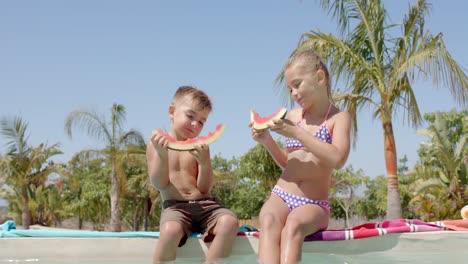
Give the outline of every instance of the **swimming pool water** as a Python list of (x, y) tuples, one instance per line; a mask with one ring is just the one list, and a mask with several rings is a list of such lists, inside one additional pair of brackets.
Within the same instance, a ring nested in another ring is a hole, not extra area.
[[(309, 242), (305, 243), (303, 249), (303, 259), (301, 263), (346, 264), (366, 264), (421, 263), (464, 264), (468, 263), (468, 232), (442, 232), (435, 232), (392, 234), (371, 238), (343, 241), (331, 241)], [(63, 264), (136, 264), (151, 263), (156, 240), (141, 238), (120, 239), (116, 238), (86, 238), (82, 239), (70, 238), (6, 238), (0, 240), (0, 263)], [(252, 249), (258, 248), (258, 238), (239, 237), (236, 241), (233, 251), (233, 255), (220, 263), (241, 264), (257, 263), (256, 256)], [(203, 259), (191, 256), (203, 256), (200, 240), (194, 239), (188, 241), (178, 254), (179, 258), (173, 263), (186, 264), (203, 263)]]
[[(437, 263), (464, 264), (468, 263), (468, 249), (464, 251), (453, 251), (441, 249), (441, 252), (397, 252), (377, 252), (353, 255), (326, 254), (316, 253), (307, 253), (303, 254), (303, 259), (301, 263), (308, 264), (308, 263), (321, 264), (384, 264), (407, 263), (415, 264), (416, 263)], [(69, 259), (66, 260), (62, 259), (53, 260), (53, 259), (44, 260), (36, 259), (31, 259), (27, 260), (21, 260), (7, 263), (28, 263), (71, 264), (145, 264), (152, 263), (150, 259), (121, 260), (117, 259), (101, 259), (97, 260), (89, 259), (81, 259), (77, 260)], [(256, 255), (244, 255), (242, 256), (233, 256), (223, 262), (227, 264), (256, 264)], [(179, 259), (174, 263), (181, 264), (198, 264), (203, 263), (203, 259)], [(4, 262), (0, 260), (0, 263)]]

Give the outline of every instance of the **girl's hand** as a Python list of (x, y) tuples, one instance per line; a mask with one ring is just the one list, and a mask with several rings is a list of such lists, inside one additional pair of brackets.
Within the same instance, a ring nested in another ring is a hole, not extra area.
[(251, 128), (252, 134), (251, 134), (253, 139), (257, 142), (261, 144), (265, 144), (267, 140), (271, 137), (271, 135), (268, 129), (266, 129), (258, 130), (252, 127), (253, 123), (249, 123), (249, 127)]
[(156, 130), (152, 132), (150, 139), (150, 140), (156, 150), (161, 157), (167, 157), (168, 150), (167, 147), (168, 143), (167, 139), (160, 134), (159, 134), (158, 130)]
[(189, 152), (192, 154), (199, 164), (204, 164), (208, 161), (210, 160), (210, 155), (209, 146), (205, 144), (198, 144), (200, 145), (196, 145), (194, 149)]
[(287, 119), (276, 119), (272, 121), (274, 124), (269, 127), (270, 129), (271, 130), (283, 136), (291, 138), (295, 138), (296, 137), (296, 133), (298, 128), (294, 123)]

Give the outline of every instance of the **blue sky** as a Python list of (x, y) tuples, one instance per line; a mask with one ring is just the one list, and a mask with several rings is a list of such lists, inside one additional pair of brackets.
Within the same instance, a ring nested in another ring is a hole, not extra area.
[[(105, 0), (59, 1), (44, 0), (40, 1), (0, 1), (0, 117), (20, 116), (29, 123), (30, 143), (37, 144), (42, 142), (59, 143), (64, 153), (56, 160), (67, 161), (76, 152), (101, 145), (81, 131), (75, 131), (73, 139), (69, 139), (64, 131), (65, 118), (72, 110), (93, 109), (109, 117), (112, 103), (124, 104), (127, 111), (126, 129), (139, 129), (147, 139), (153, 129), (170, 127), (167, 112), (168, 105), (176, 88), (182, 85), (193, 85), (206, 91), (214, 100), (214, 109), (202, 134), (208, 134), (219, 122), (228, 126), (225, 134), (211, 146), (211, 154), (221, 154), (224, 158), (239, 157), (255, 145), (247, 128), (250, 108), (264, 115), (270, 114), (283, 105), (275, 86), (275, 79), (291, 51), (295, 48), (302, 33), (313, 30), (336, 33), (336, 23), (319, 8), (316, 1), (283, 0), (193, 1), (125, 1)], [(447, 48), (463, 67), (468, 67), (468, 54), (466, 50), (468, 31), (461, 21), (466, 21), (467, 1), (433, 1), (433, 8), (426, 21), (427, 28), (434, 34), (443, 32)], [(379, 120), (373, 121), (365, 111), (358, 116), (359, 136), (356, 148), (351, 151), (348, 163), (370, 176), (385, 174), (382, 131)], [(436, 91), (431, 81), (420, 81), (414, 85), (421, 112), (446, 111), (456, 107), (455, 102), (444, 87)], [(403, 125), (401, 115), (394, 119), (394, 128), (399, 158), (407, 154), (410, 166), (416, 161), (419, 142), (426, 139), (416, 134), (416, 129)], [(411, 1), (384, 1), (394, 22), (400, 22)], [(0, 153), (4, 153), (5, 138), (0, 137)]]

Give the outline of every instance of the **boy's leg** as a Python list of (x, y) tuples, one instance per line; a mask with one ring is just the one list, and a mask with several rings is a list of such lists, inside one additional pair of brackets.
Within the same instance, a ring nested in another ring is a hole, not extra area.
[(233, 245), (236, 238), (239, 225), (238, 218), (230, 214), (224, 214), (218, 218), (212, 232), (214, 238), (209, 248), (206, 259), (207, 263), (216, 263), (216, 260), (227, 257), (229, 256), (232, 250)]
[(259, 262), (263, 264), (276, 264), (280, 263), (280, 244), (281, 234), (286, 218), (289, 213), (289, 209), (282, 199), (275, 194), (271, 194), (269, 198), (262, 207), (259, 218), (260, 222), (260, 228), (259, 245), (258, 254)]
[(176, 260), (176, 251), (179, 244), (182, 238), (186, 235), (184, 231), (181, 223), (174, 221), (168, 221), (163, 223), (160, 227), (160, 235), (158, 239), (154, 254), (153, 261), (154, 264), (160, 263), (164, 263), (167, 261)]
[(301, 258), (303, 241), (305, 237), (320, 230), (327, 228), (329, 219), (329, 213), (327, 209), (314, 204), (308, 204), (295, 208), (289, 215), (286, 220), (286, 222), (281, 234), (281, 263), (290, 264), (295, 264), (300, 262)]

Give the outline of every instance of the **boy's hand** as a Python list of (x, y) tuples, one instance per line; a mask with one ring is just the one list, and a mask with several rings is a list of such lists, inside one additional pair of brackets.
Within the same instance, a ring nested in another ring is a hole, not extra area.
[(192, 154), (199, 164), (204, 164), (208, 161), (210, 160), (210, 153), (208, 145), (204, 144), (198, 144), (200, 145), (196, 145), (194, 149), (189, 152)]
[(158, 153), (161, 157), (166, 157), (168, 152), (168, 151), (167, 147), (168, 143), (167, 139), (160, 134), (159, 134), (157, 130), (154, 130), (150, 138), (151, 142)]
[(298, 128), (294, 123), (287, 119), (277, 119), (273, 120), (274, 124), (269, 127), (271, 130), (281, 135), (286, 137), (295, 138), (296, 136), (297, 128)]

